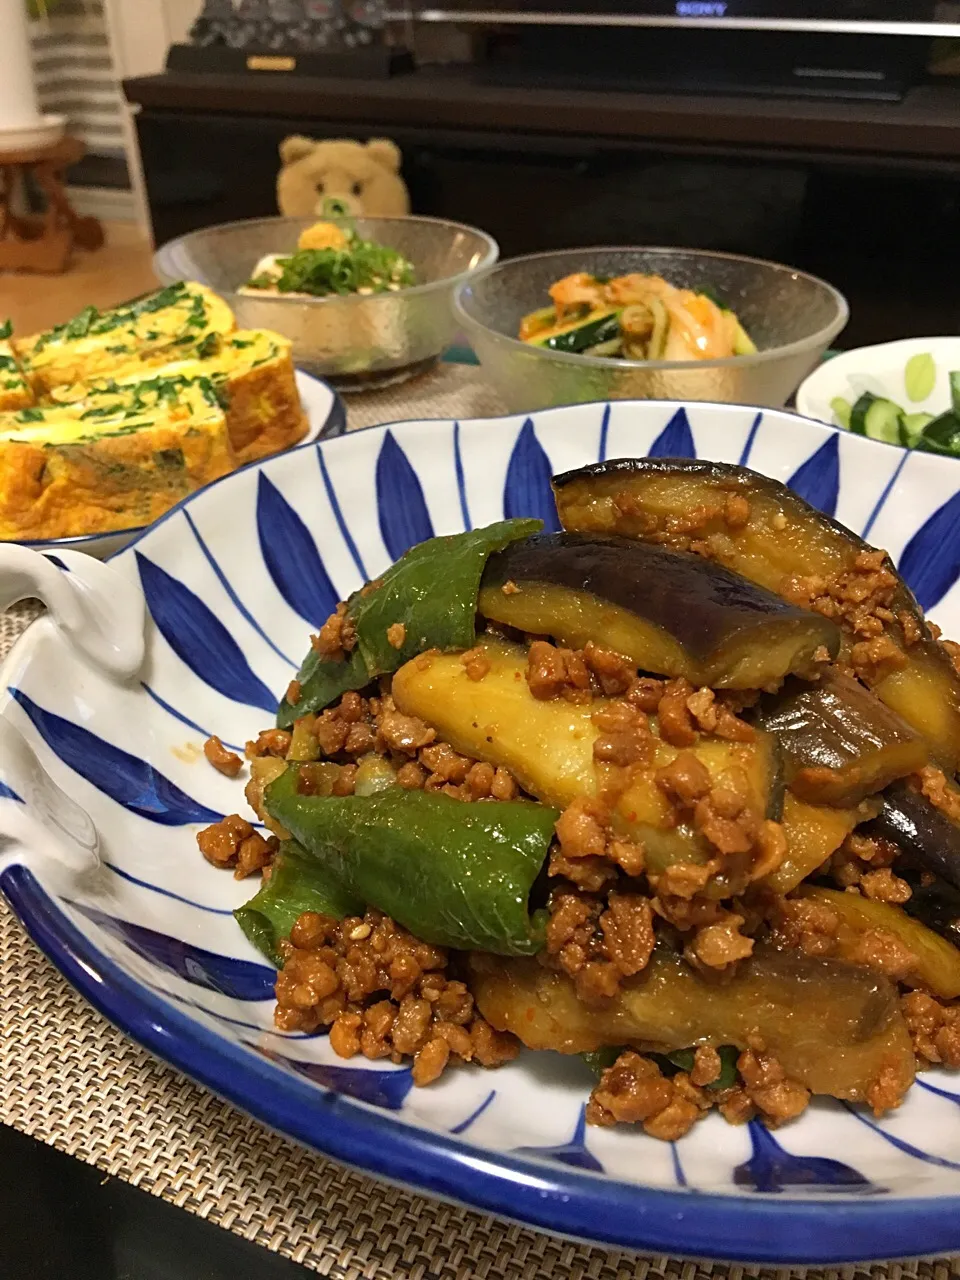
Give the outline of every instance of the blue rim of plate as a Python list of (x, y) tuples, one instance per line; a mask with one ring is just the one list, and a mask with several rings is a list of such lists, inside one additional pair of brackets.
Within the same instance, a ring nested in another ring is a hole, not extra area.
[(756, 1264), (821, 1265), (908, 1258), (951, 1252), (957, 1248), (960, 1197), (901, 1199), (879, 1203), (752, 1199), (687, 1190), (670, 1191), (617, 1182), (552, 1163), (525, 1161), (459, 1142), (444, 1134), (407, 1125), (365, 1105), (311, 1085), (211, 1032), (132, 979), (77, 930), (25, 866), (12, 865), (0, 872), (0, 887), (33, 940), (91, 1005), (132, 1038), (200, 1084), (283, 1135), (351, 1167), (405, 1187), (567, 1237), (643, 1252)]
[[(665, 1190), (611, 1180), (550, 1161), (525, 1160), (463, 1143), (442, 1132), (410, 1126), (366, 1105), (304, 1081), (207, 1029), (141, 984), (103, 954), (74, 925), (24, 864), (13, 864), (0, 871), (0, 888), (31, 938), (89, 1003), (132, 1039), (204, 1087), (281, 1134), (342, 1163), (396, 1185), (569, 1238), (646, 1253), (752, 1264), (811, 1266), (911, 1259), (955, 1252), (960, 1244), (960, 1196), (904, 1197), (876, 1202), (767, 1195), (716, 1194), (697, 1189)], [(135, 538), (135, 542), (193, 499), (191, 494)], [(365, 428), (370, 431), (400, 424), (388, 423)]]
[[(138, 537), (151, 528), (153, 524), (145, 526), (136, 526), (93, 534), (84, 534), (63, 538), (26, 541), (15, 541), (13, 545), (20, 545), (39, 551), (69, 550), (76, 547), (101, 542), (107, 539), (125, 537), (129, 538)], [(345, 434), (347, 430), (346, 406), (335, 388), (321, 379), (298, 368), (298, 374), (325, 387), (333, 397), (327, 417), (316, 437), (306, 442), (306, 448), (320, 441), (337, 438)], [(187, 501), (194, 494), (189, 494), (183, 501)], [(247, 465), (256, 465), (256, 461)]]

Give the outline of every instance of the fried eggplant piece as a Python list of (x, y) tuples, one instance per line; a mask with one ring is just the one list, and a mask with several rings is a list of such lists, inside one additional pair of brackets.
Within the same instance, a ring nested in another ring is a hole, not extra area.
[(528, 537), (490, 558), (482, 579), (478, 608), (485, 617), (528, 633), (552, 636), (564, 645), (579, 649), (591, 641), (620, 652), (645, 672), (687, 679), (696, 686), (742, 689), (777, 688), (787, 674), (814, 677), (827, 657), (836, 657), (842, 637), (831, 620), (794, 606), (736, 573), (691, 554), (623, 538), (561, 533)]
[[(830, 589), (853, 605), (871, 570), (863, 571), (874, 549), (850, 531), (812, 507), (783, 484), (736, 465), (690, 459), (648, 458), (599, 463), (557, 476), (553, 483), (560, 520), (566, 530), (587, 534), (623, 535), (680, 550), (693, 550), (775, 593), (794, 599), (803, 583), (818, 583), (829, 597)], [(870, 639), (848, 632), (843, 652), (857, 661), (854, 644), (868, 644), (866, 669), (873, 667), (867, 682), (881, 700), (923, 736), (935, 757), (953, 772), (960, 766), (960, 676), (925, 621), (916, 600), (887, 557), (879, 567), (895, 579), (880, 633)], [(840, 602), (836, 610), (841, 627), (850, 621)]]
[(530, 1049), (551, 1049), (564, 1053), (592, 1052), (606, 1045), (628, 1046), (660, 1053), (702, 1044), (752, 1047), (759, 1037), (789, 1075), (814, 1092), (853, 1101), (865, 1101), (882, 1074), (896, 1082), (901, 1096), (913, 1081), (915, 1068), (911, 1041), (899, 1009), (896, 986), (882, 976), (844, 964), (760, 948), (727, 980), (710, 979), (668, 949), (658, 946), (644, 972), (624, 982), (619, 993), (602, 1007), (587, 1006), (578, 999), (572, 980), (531, 959), (507, 960), (475, 954), (470, 957), (471, 988), (481, 1013), (496, 1029), (512, 1031)]
[(755, 712), (754, 721), (778, 737), (784, 759), (786, 783), (795, 796), (811, 804), (848, 808), (896, 780), (924, 768), (929, 753), (923, 738), (858, 681), (834, 669), (828, 669), (816, 685), (793, 682), (774, 699), (765, 700)]
[[(393, 678), (392, 693), (399, 711), (421, 718), (437, 730), (439, 737), (467, 756), (509, 769), (523, 788), (543, 802), (563, 809), (579, 796), (609, 800), (613, 825), (624, 837), (643, 841), (649, 869), (655, 873), (676, 862), (708, 862), (713, 855), (711, 847), (688, 823), (677, 823), (675, 809), (655, 778), (656, 771), (676, 760), (679, 750), (659, 737), (654, 719), (646, 757), (627, 770), (596, 761), (594, 747), (602, 735), (593, 717), (610, 705), (610, 699), (596, 698), (582, 704), (559, 697), (542, 700), (533, 696), (526, 678), (527, 651), (520, 645), (488, 637), (477, 646), (489, 667), (481, 680), (472, 679), (458, 654), (425, 653), (405, 664)], [(704, 735), (690, 748), (715, 782), (732, 767), (745, 776), (751, 791), (751, 808), (763, 817), (778, 818), (782, 801), (779, 757), (774, 737), (758, 729), (749, 742), (736, 742)]]

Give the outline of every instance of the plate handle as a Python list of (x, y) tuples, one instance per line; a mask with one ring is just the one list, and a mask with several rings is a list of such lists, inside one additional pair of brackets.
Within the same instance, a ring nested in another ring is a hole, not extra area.
[(63, 550), (54, 558), (17, 544), (0, 545), (0, 611), (25, 598), (39, 598), (46, 606), (55, 625), (74, 648), (109, 677), (126, 680), (137, 674), (143, 663), (146, 608), (142, 590), (114, 568), (83, 553)]

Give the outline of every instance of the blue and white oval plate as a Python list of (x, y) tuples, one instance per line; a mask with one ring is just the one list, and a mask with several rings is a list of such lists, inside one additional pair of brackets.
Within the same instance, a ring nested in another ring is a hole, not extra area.
[[(799, 1121), (772, 1134), (757, 1124), (734, 1129), (713, 1114), (674, 1145), (625, 1129), (585, 1129), (583, 1113), (591, 1082), (578, 1061), (531, 1054), (496, 1072), (463, 1066), (428, 1089), (413, 1089), (407, 1068), (337, 1059), (323, 1036), (282, 1035), (271, 1026), (273, 975), (229, 915), (252, 889), (202, 861), (193, 838), (198, 827), (243, 807), (242, 787), (207, 766), (200, 749), (208, 733), (239, 745), (267, 724), (314, 631), (338, 601), (420, 539), (512, 516), (537, 515), (556, 528), (549, 475), (606, 457), (683, 455), (743, 463), (794, 486), (806, 499), (891, 553), (919, 597), (948, 634), (960, 635), (960, 465), (924, 454), (905, 454), (779, 411), (699, 403), (615, 402), (474, 422), (407, 422), (304, 446), (224, 478), (176, 508), (98, 571), (113, 580), (112, 606), (121, 619), (137, 616), (120, 597), (147, 603), (145, 661), (134, 679), (121, 680), (84, 656), (76, 641), (78, 620), (49, 614), (29, 628), (0, 671), (0, 717), (32, 747), (44, 774), (0, 761), (0, 885), (34, 939), (88, 999), (133, 1038), (272, 1128), (371, 1174), (564, 1235), (652, 1252), (768, 1263), (831, 1263), (960, 1251), (960, 1076), (926, 1072), (900, 1111), (880, 1121), (862, 1109), (820, 1099)], [(79, 555), (54, 573), (44, 560), (48, 600), (82, 571)], [(90, 816), (93, 828), (63, 820), (70, 809), (46, 777)]]

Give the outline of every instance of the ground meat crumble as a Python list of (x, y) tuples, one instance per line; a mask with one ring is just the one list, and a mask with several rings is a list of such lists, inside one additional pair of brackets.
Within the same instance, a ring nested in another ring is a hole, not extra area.
[(246, 819), (234, 813), (198, 833), (197, 840), (201, 852), (207, 861), (220, 868), (232, 868), (236, 879), (241, 879), (271, 865), (280, 842), (275, 836), (263, 837)]
[(217, 770), (227, 776), (233, 778), (237, 777), (243, 766), (243, 760), (240, 756), (226, 748), (217, 735), (213, 735), (205, 741), (203, 749), (205, 758)]
[(339, 1056), (348, 1058), (361, 1054), (369, 1059), (413, 1060), (412, 1077), (417, 1086), (435, 1081), (451, 1061), (460, 1060), (494, 1068), (516, 1057), (520, 1043), (510, 1034), (495, 1031), (476, 1011), (473, 998), (464, 983), (449, 975), (450, 955), (446, 950), (422, 942), (382, 913), (369, 909), (363, 917), (349, 917), (341, 921), (309, 911), (297, 919), (288, 941), (281, 943), (284, 965), (277, 978), (275, 1023), (282, 1031), (310, 1031), (329, 1026), (330, 1045)]
[(722, 1115), (731, 1123), (743, 1123), (758, 1113), (769, 1128), (774, 1128), (795, 1118), (805, 1110), (810, 1100), (810, 1092), (801, 1084), (788, 1078), (783, 1068), (774, 1056), (751, 1049), (741, 1053), (737, 1061), (740, 1083), (721, 1093), (717, 1105)]
[(907, 881), (895, 875), (891, 869), (893, 863), (900, 855), (899, 847), (880, 837), (869, 837), (856, 832), (851, 833), (830, 860), (828, 871), (838, 886), (844, 889), (858, 888), (865, 897), (900, 906), (911, 898), (912, 891)]
[(914, 984), (917, 957), (898, 935), (881, 928), (851, 929), (827, 903), (803, 898), (776, 899), (770, 910), (771, 936), (776, 945), (789, 949), (795, 948), (812, 957), (835, 958), (848, 963), (871, 969), (896, 982)]
[(910, 780), (933, 805), (944, 813), (951, 821), (960, 823), (960, 790), (950, 784), (942, 771), (933, 765), (925, 767)]
[(700, 1088), (693, 1084), (690, 1076), (682, 1071), (667, 1079), (655, 1062), (632, 1050), (621, 1054), (613, 1065), (604, 1071), (587, 1104), (586, 1119), (591, 1124), (605, 1126), (621, 1123), (641, 1124), (646, 1134), (663, 1140), (674, 1141), (685, 1135), (693, 1125), (710, 1107), (711, 1101)]
[(922, 1063), (960, 1068), (960, 1008), (937, 1000), (931, 995), (918, 991), (906, 993), (901, 999), (901, 1010), (911, 1036), (915, 1053)]

